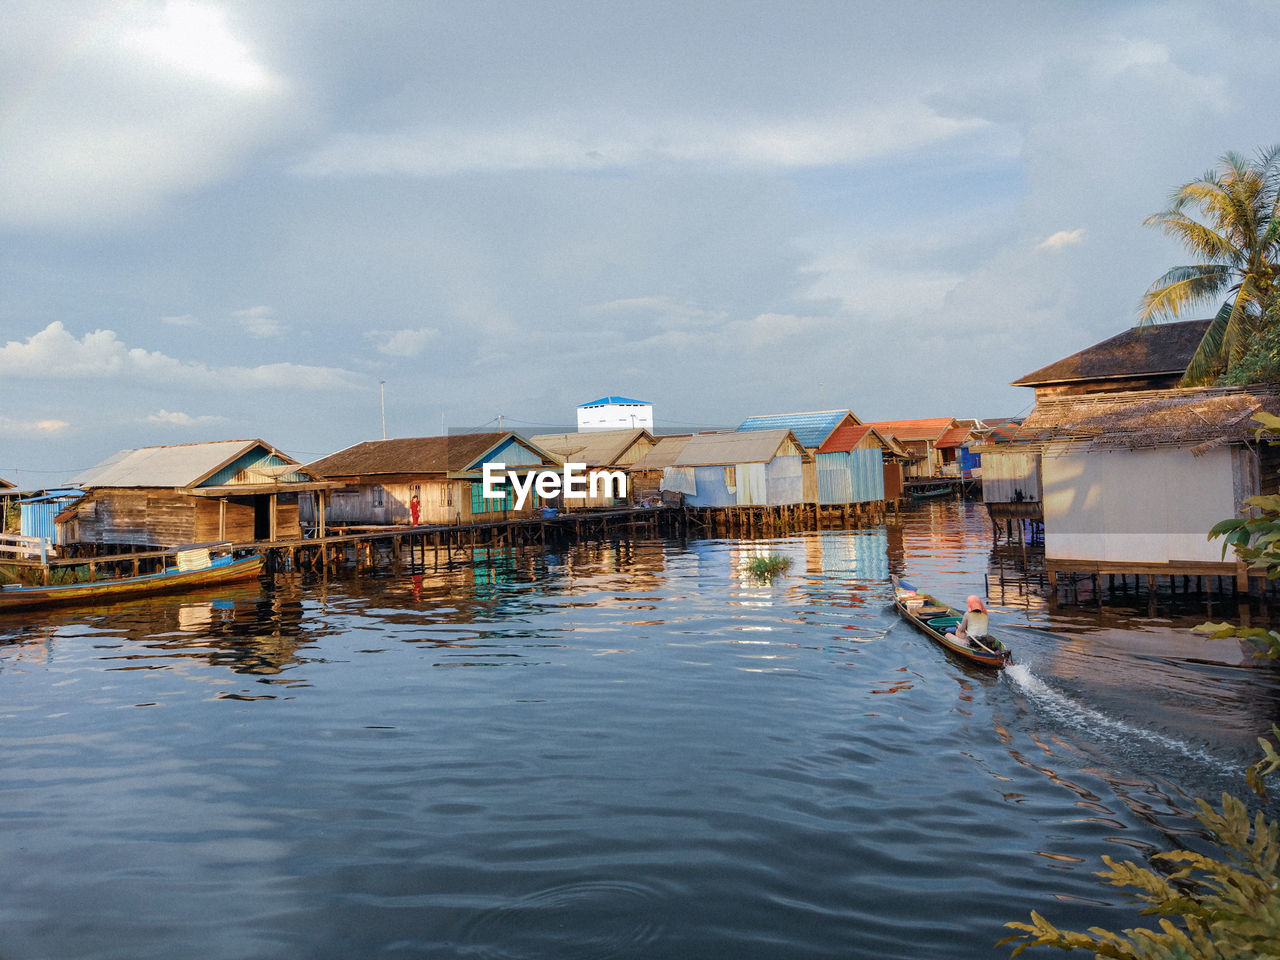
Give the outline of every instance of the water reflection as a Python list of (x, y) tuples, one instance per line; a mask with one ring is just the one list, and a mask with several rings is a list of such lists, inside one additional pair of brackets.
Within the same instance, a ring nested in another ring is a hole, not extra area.
[[(1020, 555), (999, 554), (980, 511), (958, 503), (927, 505), (874, 531), (827, 531), (763, 541), (617, 542), (547, 554), (491, 551), (452, 565), (347, 577), (281, 576), (257, 588), (25, 619), (0, 618), (0, 738), (7, 752), (0, 774), (0, 852), (15, 879), (0, 906), (0, 954), (7, 956), (148, 957), (576, 957), (988, 957), (1004, 922), (1050, 906), (1064, 927), (1134, 925), (1133, 910), (1092, 876), (1106, 850), (1138, 857), (1195, 828), (1188, 797), (1241, 787), (1239, 772), (1276, 707), (1276, 673), (1200, 645), (1198, 657), (1173, 654), (1180, 624), (1095, 611), (1049, 611), (1032, 578), (1015, 590)], [(1001, 569), (992, 612), (1018, 645), (1019, 665), (998, 673), (957, 662), (893, 614), (886, 574), (900, 570), (944, 598), (982, 592)], [(742, 560), (763, 550), (791, 556), (792, 568), (767, 583), (741, 577)]]

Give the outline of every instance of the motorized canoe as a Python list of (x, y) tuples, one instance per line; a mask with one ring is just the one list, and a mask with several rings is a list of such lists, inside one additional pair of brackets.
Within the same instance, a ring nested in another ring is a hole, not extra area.
[(103, 604), (149, 595), (177, 592), (256, 578), (262, 570), (263, 560), (259, 553), (236, 559), (230, 555), (210, 558), (206, 549), (201, 557), (198, 551), (175, 551), (175, 565), (150, 574), (112, 579), (94, 580), (44, 586), (6, 585), (0, 588), (0, 612), (15, 610), (76, 604), (87, 605)]
[(896, 576), (891, 576), (895, 606), (902, 617), (948, 650), (972, 662), (999, 669), (1013, 662), (1011, 653), (999, 639), (989, 636), (981, 643), (975, 640), (957, 640), (954, 634), (947, 634), (947, 629), (955, 626), (963, 616), (960, 612), (930, 595), (916, 590), (912, 584)]

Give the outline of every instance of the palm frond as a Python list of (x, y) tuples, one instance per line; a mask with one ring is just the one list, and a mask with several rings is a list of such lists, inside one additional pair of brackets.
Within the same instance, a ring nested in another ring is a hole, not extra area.
[(1176, 318), (1184, 309), (1219, 295), (1227, 286), (1234, 272), (1222, 265), (1207, 264), (1174, 267), (1152, 284), (1143, 296), (1139, 314), (1138, 326), (1156, 322), (1162, 318)]
[(1144, 220), (1144, 225), (1161, 227), (1162, 232), (1179, 240), (1192, 252), (1209, 261), (1235, 263), (1241, 259), (1241, 251), (1230, 239), (1211, 228), (1183, 214), (1167, 212), (1149, 217)]
[(1181, 382), (1183, 386), (1193, 386), (1202, 384), (1213, 378), (1222, 366), (1220, 358), (1223, 351), (1224, 339), (1234, 303), (1228, 302), (1221, 307), (1203, 336), (1185, 372)]

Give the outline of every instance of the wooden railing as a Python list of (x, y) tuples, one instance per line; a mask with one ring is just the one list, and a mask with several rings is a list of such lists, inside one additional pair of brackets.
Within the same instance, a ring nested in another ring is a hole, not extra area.
[(41, 563), (47, 563), (50, 558), (56, 555), (56, 551), (49, 538), (29, 537), (12, 534), (0, 534), (0, 562), (7, 558), (11, 558), (19, 560), (37, 560)]

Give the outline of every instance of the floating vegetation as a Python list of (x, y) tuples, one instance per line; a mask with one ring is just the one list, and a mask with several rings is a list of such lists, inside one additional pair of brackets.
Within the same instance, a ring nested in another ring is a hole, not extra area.
[(791, 566), (791, 558), (780, 554), (771, 554), (755, 556), (745, 563), (744, 568), (749, 575), (761, 581), (770, 581), (777, 575), (785, 572)]

